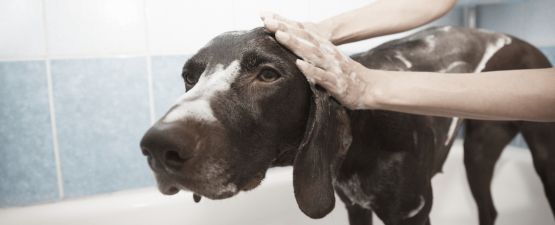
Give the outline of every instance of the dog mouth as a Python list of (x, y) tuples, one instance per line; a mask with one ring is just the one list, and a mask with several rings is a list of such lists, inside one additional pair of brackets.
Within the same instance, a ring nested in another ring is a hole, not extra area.
[[(244, 191), (249, 191), (259, 186), (264, 178), (265, 178), (265, 174), (261, 172), (259, 172), (244, 186), (239, 190)], [(238, 191), (234, 192), (226, 192), (213, 199), (223, 199), (231, 197), (240, 192)], [(202, 196), (196, 193), (193, 193), (193, 200), (197, 203), (201, 201)]]
[[(265, 173), (259, 172), (252, 177), (243, 187), (239, 189), (235, 188), (228, 189), (228, 188), (216, 191), (216, 194), (212, 193), (199, 194), (195, 191), (193, 191), (193, 195), (193, 199), (197, 204), (201, 200), (203, 196), (214, 200), (221, 199), (229, 198), (239, 193), (239, 191), (249, 191), (259, 186), (262, 182), (265, 177)], [(184, 187), (183, 186), (173, 182), (171, 184), (164, 182), (166, 184), (159, 185), (159, 189), (162, 194), (167, 195), (173, 195), (177, 194), (180, 190), (188, 191), (192, 191), (192, 190)], [(230, 187), (235, 185), (231, 183), (226, 186)]]

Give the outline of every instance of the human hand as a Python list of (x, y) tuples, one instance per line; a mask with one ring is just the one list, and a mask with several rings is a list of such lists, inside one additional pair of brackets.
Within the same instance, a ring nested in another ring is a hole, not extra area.
[[(357, 76), (357, 72), (360, 74), (362, 66), (344, 54), (334, 45), (328, 40), (331, 35), (326, 33), (326, 30), (316, 24), (308, 23), (303, 24), (272, 13), (262, 12), (261, 17), (264, 21), (265, 28), (269, 31), (274, 33), (278, 42), (289, 49), (303, 60), (297, 60), (296, 65), (303, 73), (311, 83), (316, 83), (323, 87), (343, 105), (349, 108), (354, 109), (368, 108), (364, 103), (366, 89), (368, 82), (362, 81), (363, 76)], [(319, 35), (328, 35), (327, 39)]]

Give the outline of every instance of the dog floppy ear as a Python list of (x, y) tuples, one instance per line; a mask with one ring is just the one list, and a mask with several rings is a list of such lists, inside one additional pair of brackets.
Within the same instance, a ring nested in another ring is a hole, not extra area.
[(310, 217), (315, 219), (324, 217), (333, 210), (335, 203), (333, 184), (345, 155), (352, 141), (349, 118), (344, 107), (330, 98), (326, 90), (311, 83), (310, 86), (313, 92), (314, 92), (307, 126), (304, 136), (293, 164), (293, 181), (295, 197), (299, 207), (303, 213)]

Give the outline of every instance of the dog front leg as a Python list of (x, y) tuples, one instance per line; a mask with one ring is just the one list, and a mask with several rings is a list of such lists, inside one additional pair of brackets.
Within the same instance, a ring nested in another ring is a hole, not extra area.
[(372, 210), (366, 209), (356, 204), (352, 205), (346, 205), (349, 217), (349, 221), (350, 225), (371, 225), (373, 224), (372, 217)]
[(372, 210), (364, 208), (356, 204), (353, 204), (346, 196), (341, 190), (336, 188), (336, 192), (340, 198), (344, 203), (348, 212), (349, 220), (349, 224), (352, 225), (373, 225), (372, 216), (373, 215)]
[[(433, 195), (431, 183), (428, 183), (424, 189), (424, 193), (413, 193), (409, 195), (414, 196), (414, 197), (403, 199), (395, 198), (395, 196), (387, 195), (376, 195), (375, 202), (373, 202), (372, 207), (377, 216), (387, 225), (430, 225), (429, 214), (433, 204)], [(410, 189), (404, 189), (405, 193), (411, 193)]]

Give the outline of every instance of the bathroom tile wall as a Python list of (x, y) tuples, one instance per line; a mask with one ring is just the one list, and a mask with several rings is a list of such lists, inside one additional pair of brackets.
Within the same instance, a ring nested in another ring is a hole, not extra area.
[(52, 128), (46, 72), (46, 66), (44, 61), (31, 61), (0, 62), (0, 207), (33, 203), (37, 202), (57, 200), (59, 196), (55, 157), (53, 143)]
[[(184, 92), (181, 69), (185, 61), (215, 35), (232, 30), (251, 29), (262, 25), (258, 17), (258, 10), (273, 11), (295, 20), (318, 22), (330, 16), (369, 4), (374, 0), (341, 1), (337, 0), (288, 0), (284, 1), (226, 0), (187, 1), (177, 0), (22, 0), (18, 1), (0, 0), (0, 77), (0, 208), (72, 198), (156, 185), (139, 147), (140, 139), (151, 123), (159, 119)], [(478, 6), (478, 27), (506, 32), (528, 41), (537, 46), (555, 63), (555, 31), (553, 15), (555, 0), (532, 0), (521, 3), (517, 0), (510, 0), (517, 3)], [(440, 25), (462, 26), (464, 17), (462, 5), (480, 3), (484, 1), (460, 1), (461, 5), (442, 18), (424, 27), (402, 33), (341, 46), (343, 52), (352, 53), (364, 51), (391, 39), (401, 37), (429, 26)], [(523, 141), (517, 138), (513, 144), (522, 145)]]
[(67, 55), (98, 54), (144, 53), (146, 50), (146, 20), (143, 0), (122, 0), (114, 1), (108, 0), (86, 1), (62, 0), (47, 0), (45, 3), (45, 12), (46, 36), (49, 54), (62, 56)]
[(531, 0), (522, 3), (518, 3), (498, 5), (486, 5), (478, 7), (478, 27), (495, 31), (503, 32), (524, 40), (538, 47), (555, 46), (555, 15), (552, 10), (555, 10), (555, 0)]
[(61, 170), (63, 177), (64, 197), (70, 198), (110, 192), (126, 189), (150, 186), (154, 184), (150, 170), (138, 148), (141, 137), (150, 125), (149, 92), (145, 57), (112, 58), (57, 59), (51, 61), (51, 66), (53, 98), (56, 115), (56, 122)]
[(0, 57), (23, 57), (32, 55), (34, 56), (38, 55), (43, 56), (46, 54), (45, 31), (43, 16), (43, 5), (41, 0), (22, 0), (16, 1), (2, 0), (0, 10), (0, 28), (3, 30), (0, 33)]
[(160, 119), (175, 103), (178, 97), (185, 93), (185, 85), (181, 76), (182, 68), (189, 56), (190, 55), (172, 55), (170, 56), (152, 56), (151, 60), (152, 68), (152, 87), (154, 110), (154, 116), (156, 121)]

